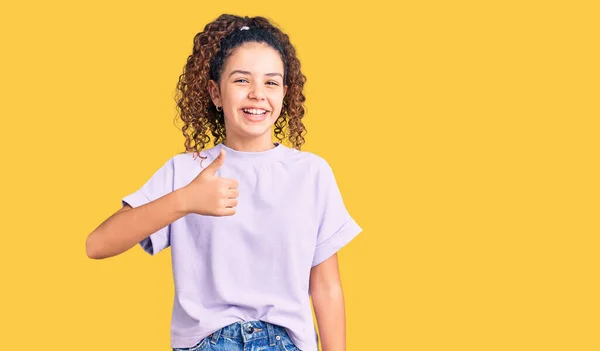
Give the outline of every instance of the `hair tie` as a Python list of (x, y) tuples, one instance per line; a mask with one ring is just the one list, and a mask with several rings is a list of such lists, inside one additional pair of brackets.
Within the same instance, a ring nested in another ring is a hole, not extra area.
[(249, 27), (248, 26), (244, 26), (239, 29), (241, 30), (249, 30)]

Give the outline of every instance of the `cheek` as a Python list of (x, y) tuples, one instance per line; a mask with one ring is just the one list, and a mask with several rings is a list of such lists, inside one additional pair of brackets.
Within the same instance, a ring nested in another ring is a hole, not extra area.
[(284, 95), (283, 96), (283, 92), (272, 92), (274, 93), (270, 94), (270, 100), (271, 104), (276, 110), (280, 110), (282, 108)]
[(230, 106), (231, 109), (237, 109), (244, 100), (247, 95), (244, 91), (240, 90), (232, 90), (227, 93), (227, 94), (224, 99), (226, 104)]

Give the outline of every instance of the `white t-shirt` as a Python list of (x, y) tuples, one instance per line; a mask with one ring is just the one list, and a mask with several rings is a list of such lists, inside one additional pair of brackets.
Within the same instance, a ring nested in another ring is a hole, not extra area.
[(217, 157), (221, 148), (226, 150), (225, 162), (217, 172), (216, 176), (237, 179), (239, 194), (235, 215), (218, 217), (189, 214), (154, 233), (139, 243), (148, 254), (154, 255), (170, 246), (175, 290), (171, 326), (171, 347), (176, 348), (189, 347), (221, 328), (237, 321), (260, 320), (285, 327), (295, 345), (302, 351), (317, 351), (317, 341), (310, 303), (309, 278), (311, 268), (329, 258), (363, 231), (347, 211), (330, 166), (324, 159), (310, 152), (301, 151), (278, 144), (273, 149), (259, 152), (236, 151), (220, 143), (200, 153), (208, 159), (203, 160), (190, 153), (174, 155), (137, 191), (123, 198), (122, 202), (137, 207), (159, 198), (188, 184)]

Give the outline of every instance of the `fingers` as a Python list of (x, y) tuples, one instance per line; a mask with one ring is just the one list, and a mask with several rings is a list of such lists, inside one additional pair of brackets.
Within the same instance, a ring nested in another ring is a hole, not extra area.
[(239, 190), (237, 189), (229, 189), (227, 192), (227, 197), (231, 199), (232, 198), (237, 198), (239, 195)]
[(236, 199), (227, 199), (225, 202), (226, 209), (227, 208), (232, 208), (237, 206), (238, 204), (238, 200)]
[(237, 189), (239, 185), (238, 181), (234, 179), (224, 178), (222, 178), (224, 182), (228, 187), (228, 188), (233, 189)]
[(236, 212), (236, 211), (235, 207), (227, 207), (219, 210), (219, 216), (231, 216), (235, 214)]
[(227, 207), (222, 207), (218, 209), (217, 210), (217, 216), (230, 216), (235, 215), (238, 202), (238, 200), (236, 199), (227, 199), (226, 202)]

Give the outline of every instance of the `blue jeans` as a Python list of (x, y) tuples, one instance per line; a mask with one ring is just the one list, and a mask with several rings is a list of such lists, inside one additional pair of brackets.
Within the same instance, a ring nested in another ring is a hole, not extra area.
[(187, 348), (174, 348), (173, 351), (252, 351), (256, 350), (271, 351), (301, 351), (293, 343), (286, 330), (281, 326), (261, 321), (251, 321), (245, 322), (239, 321), (226, 326), (201, 340), (194, 346)]

